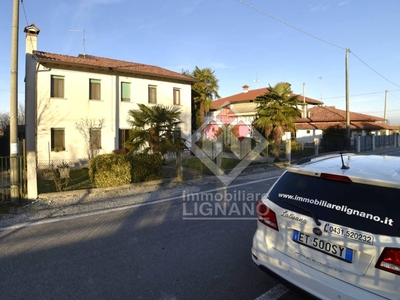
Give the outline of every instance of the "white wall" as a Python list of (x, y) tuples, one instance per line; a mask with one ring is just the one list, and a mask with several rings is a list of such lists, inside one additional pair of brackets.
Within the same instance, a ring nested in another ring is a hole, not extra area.
[(314, 138), (315, 138), (321, 139), (323, 134), (322, 130), (314, 129), (312, 130), (297, 130), (296, 133), (296, 142), (301, 143), (314, 143)]
[[(87, 158), (85, 140), (75, 127), (75, 123), (87, 118), (98, 120), (104, 118), (105, 122), (102, 129), (102, 147), (100, 154), (109, 153), (118, 148), (118, 129), (130, 129), (127, 120), (129, 110), (138, 108), (137, 103), (142, 103), (148, 105), (148, 85), (157, 85), (157, 104), (172, 106), (173, 102), (173, 88), (181, 88), (181, 106), (182, 132), (186, 135), (190, 135), (191, 125), (191, 85), (111, 75), (99, 74), (57, 69), (46, 70), (42, 66), (37, 73), (37, 147), (38, 161), (55, 160), (75, 160)], [(51, 151), (51, 128), (65, 128), (65, 142), (66, 150), (58, 152)], [(64, 76), (64, 98), (50, 98), (50, 91), (51, 75)], [(101, 79), (101, 100), (89, 100), (89, 78)], [(121, 82), (131, 82), (131, 102), (120, 102), (120, 90)]]

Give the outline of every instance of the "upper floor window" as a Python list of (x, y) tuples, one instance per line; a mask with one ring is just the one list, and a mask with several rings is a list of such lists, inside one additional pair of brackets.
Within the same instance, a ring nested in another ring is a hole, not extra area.
[(60, 151), (64, 151), (65, 149), (65, 129), (63, 128), (51, 128), (51, 151), (59, 152)]
[(173, 104), (175, 105), (179, 105), (181, 104), (180, 97), (180, 89), (178, 88), (174, 88), (173, 91)]
[(89, 99), (94, 100), (101, 100), (101, 80), (95, 79), (90, 79), (89, 94)]
[(149, 85), (148, 88), (148, 103), (156, 104), (157, 102), (157, 86), (153, 85)]
[(122, 82), (121, 85), (121, 101), (123, 101), (130, 102), (131, 98), (131, 85), (130, 83)]
[(51, 76), (51, 97), (54, 98), (64, 98), (64, 76), (52, 75)]

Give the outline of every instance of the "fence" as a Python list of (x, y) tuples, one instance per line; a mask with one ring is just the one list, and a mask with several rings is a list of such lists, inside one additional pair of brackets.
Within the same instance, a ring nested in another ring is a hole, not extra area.
[(359, 152), (367, 151), (372, 150), (383, 148), (392, 147), (398, 147), (400, 143), (399, 142), (399, 135), (400, 134), (397, 133), (390, 135), (374, 135), (358, 136), (354, 137), (354, 143), (356, 151)]
[[(12, 179), (16, 180), (15, 185), (18, 192), (18, 197), (21, 198), (26, 194), (26, 176), (25, 172), (26, 168), (24, 156), (14, 156), (12, 157), (8, 156), (5, 157), (0, 157), (0, 200), (3, 201), (11, 199), (11, 195)], [(10, 173), (12, 169), (16, 169), (18, 171), (15, 175), (16, 178), (11, 178), (11, 173)]]

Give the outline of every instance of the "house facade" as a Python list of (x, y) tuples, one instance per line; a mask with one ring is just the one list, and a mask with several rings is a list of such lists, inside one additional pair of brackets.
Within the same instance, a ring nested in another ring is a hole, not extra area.
[[(234, 112), (238, 119), (248, 126), (251, 127), (253, 121), (256, 115), (257, 104), (254, 101), (257, 97), (270, 91), (268, 88), (262, 88), (250, 90), (248, 86), (244, 84), (242, 92), (234, 95), (219, 99), (213, 102), (211, 106), (210, 118), (215, 118), (224, 108), (228, 108)], [(303, 94), (298, 96), (298, 108), (301, 112), (302, 119), (306, 117), (310, 108), (324, 104), (321, 101), (304, 96), (304, 91)], [(296, 132), (296, 136), (303, 136), (308, 134), (306, 130), (300, 130)], [(313, 131), (313, 135), (317, 135), (318, 131)], [(295, 94), (290, 95), (294, 96)]]
[[(346, 111), (344, 110), (338, 109), (332, 106), (315, 106), (317, 107), (310, 108), (306, 117), (300, 118), (295, 121), (297, 133), (296, 137), (297, 141), (305, 143), (312, 143), (315, 138), (321, 139), (322, 137), (323, 131), (331, 127), (336, 127), (344, 129), (346, 128)], [(349, 120), (351, 137), (352, 141), (355, 136), (390, 134), (398, 127), (387, 124), (384, 118), (353, 112), (349, 112)]]
[[(76, 57), (39, 51), (36, 50), (39, 29), (33, 25), (25, 27), (26, 39), (26, 116), (27, 152), (28, 160), (38, 166), (65, 161), (72, 166), (87, 162), (91, 154), (106, 154), (122, 148), (131, 127), (128, 122), (129, 110), (138, 109), (138, 104), (173, 106), (179, 106), (181, 113), (181, 126), (182, 136), (188, 138), (191, 132), (191, 86), (194, 80), (189, 77), (160, 67), (112, 59), (82, 54)], [(33, 165), (28, 172), (28, 182), (30, 172), (33, 172)], [(90, 149), (96, 153), (90, 153)]]
[[(338, 126), (342, 128), (346, 128), (346, 111), (323, 105), (322, 101), (310, 98), (305, 96), (304, 90), (302, 95), (298, 95), (298, 107), (301, 112), (301, 117), (295, 120), (296, 133), (295, 134), (296, 142), (301, 143), (312, 143), (322, 138), (323, 131), (328, 128), (334, 126)], [(215, 118), (224, 108), (228, 107), (236, 114), (238, 118), (248, 126), (250, 126), (256, 115), (256, 110), (257, 106), (253, 99), (270, 91), (266, 88), (249, 90), (247, 85), (244, 85), (242, 93), (237, 94), (217, 100), (212, 102), (210, 117)], [(397, 129), (397, 127), (386, 124), (386, 120), (382, 118), (364, 114), (350, 112), (350, 127), (351, 137), (361, 135), (376, 134), (378, 135), (384, 132), (388, 134), (392, 131)]]

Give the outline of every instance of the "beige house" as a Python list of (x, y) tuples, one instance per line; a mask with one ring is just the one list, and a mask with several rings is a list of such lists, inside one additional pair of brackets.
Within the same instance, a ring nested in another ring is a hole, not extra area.
[[(175, 106), (180, 106), (182, 123), (181, 127), (183, 137), (189, 137), (191, 130), (191, 86), (194, 80), (189, 77), (160, 67), (100, 57), (84, 54), (73, 56), (37, 51), (37, 38), (40, 30), (34, 25), (25, 27), (26, 39), (26, 106), (26, 138), (28, 162), (28, 198), (36, 197), (33, 179), (36, 175), (35, 165), (48, 164), (65, 160), (72, 166), (88, 162), (88, 142), (92, 143), (97, 154), (111, 153), (115, 150), (122, 149), (130, 127), (127, 121), (129, 109), (139, 109), (137, 104)], [(77, 124), (89, 129), (89, 137), (85, 138), (77, 128)]]
[[(312, 143), (317, 139), (321, 139), (323, 131), (329, 127), (336, 126), (346, 128), (346, 111), (334, 108), (336, 107), (323, 106), (324, 102), (301, 95), (298, 96), (299, 103), (298, 108), (302, 111), (301, 117), (295, 120), (296, 133), (295, 137), (297, 142), (302, 143)], [(215, 118), (224, 108), (228, 107), (234, 111), (238, 118), (249, 126), (251, 125), (256, 113), (257, 104), (253, 102), (255, 98), (268, 92), (268, 88), (262, 88), (253, 90), (249, 90), (249, 86), (244, 85), (242, 93), (240, 93), (213, 101), (211, 108), (211, 115)], [(383, 118), (352, 112), (350, 112), (350, 128), (352, 137), (357, 135), (378, 134), (382, 132), (388, 133), (393, 130), (397, 129), (396, 126), (391, 126), (387, 124)]]

